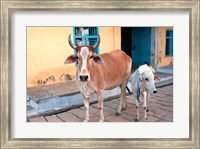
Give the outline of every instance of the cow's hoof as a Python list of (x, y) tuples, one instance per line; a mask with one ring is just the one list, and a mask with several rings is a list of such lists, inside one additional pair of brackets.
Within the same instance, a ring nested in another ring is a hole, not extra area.
[(122, 107), (122, 111), (125, 111), (127, 109), (124, 107)]
[(120, 114), (121, 113), (117, 112), (116, 111), (115, 116), (119, 116)]
[(135, 118), (135, 122), (139, 122), (139, 119)]

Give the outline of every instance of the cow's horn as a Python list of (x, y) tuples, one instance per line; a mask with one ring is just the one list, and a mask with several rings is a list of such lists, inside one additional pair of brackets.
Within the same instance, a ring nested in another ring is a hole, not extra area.
[(98, 38), (96, 44), (94, 45), (93, 46), (94, 49), (98, 47), (100, 42), (100, 36), (98, 34)]
[(76, 50), (76, 46), (71, 42), (71, 33), (68, 38), (68, 42), (71, 47)]

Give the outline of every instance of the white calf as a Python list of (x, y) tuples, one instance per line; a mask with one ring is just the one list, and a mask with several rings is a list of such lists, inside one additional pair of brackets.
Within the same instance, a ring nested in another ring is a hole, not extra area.
[(140, 92), (143, 97), (144, 117), (146, 122), (147, 120), (147, 115), (149, 103), (149, 97), (150, 93), (153, 94), (157, 93), (157, 90), (154, 84), (154, 79), (161, 79), (156, 75), (154, 75), (155, 71), (152, 67), (145, 64), (141, 66), (131, 75), (131, 81), (132, 85), (133, 95), (135, 99), (136, 103), (136, 109), (137, 113), (136, 118), (137, 122), (139, 119), (139, 103), (141, 98), (140, 97)]

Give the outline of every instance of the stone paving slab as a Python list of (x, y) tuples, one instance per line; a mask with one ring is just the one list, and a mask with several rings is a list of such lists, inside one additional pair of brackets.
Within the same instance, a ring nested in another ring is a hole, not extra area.
[(64, 120), (63, 120), (56, 115), (53, 115), (49, 116), (45, 116), (45, 119), (49, 122), (64, 122)]
[(52, 87), (48, 87), (48, 92), (52, 93), (54, 96), (62, 96), (69, 95), (73, 94), (78, 93), (80, 92), (77, 85), (76, 86), (76, 81), (71, 81), (67, 83), (64, 83), (56, 84)]
[(64, 112), (56, 115), (58, 116), (58, 117), (65, 122), (80, 122), (84, 120), (82, 119), (81, 119), (75, 115), (69, 112)]
[[(158, 96), (157, 94), (153, 95), (151, 95), (150, 100), (148, 116), (148, 122), (173, 122), (173, 85), (169, 85), (171, 86), (167, 86), (160, 88), (158, 88)], [(133, 95), (128, 95), (127, 97), (127, 101), (128, 105), (125, 111), (122, 111), (122, 114), (119, 116), (115, 116), (119, 103), (119, 98), (113, 99), (109, 101), (104, 102), (104, 112), (105, 122), (135, 122), (136, 114), (135, 101), (134, 103)], [(84, 119), (85, 113), (85, 109), (82, 105), (81, 107), (56, 114), (48, 116), (32, 118), (28, 119), (29, 122), (82, 122)], [(89, 108), (90, 118), (90, 122), (98, 122), (99, 118), (99, 116), (98, 103), (92, 103)], [(140, 118), (139, 122), (144, 122), (143, 115), (144, 117), (144, 112), (143, 107), (141, 102), (140, 105)]]
[(47, 122), (47, 120), (42, 116), (40, 117), (39, 117), (28, 119), (28, 122)]
[(32, 97), (35, 102), (40, 102), (40, 101), (45, 99), (48, 98), (58, 96), (62, 96), (75, 94), (80, 92), (77, 85), (76, 86), (76, 81), (68, 81), (70, 82), (61, 83), (46, 85), (42, 85), (34, 87), (27, 88), (27, 94), (31, 97)]
[(44, 88), (40, 88), (36, 87), (38, 88), (27, 89), (27, 93), (29, 96), (30, 97), (36, 102), (38, 102), (43, 99), (52, 97), (54, 95), (50, 93), (45, 89)]

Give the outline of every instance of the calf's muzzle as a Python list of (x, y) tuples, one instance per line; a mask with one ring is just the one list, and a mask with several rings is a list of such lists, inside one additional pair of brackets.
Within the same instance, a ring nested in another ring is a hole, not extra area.
[(152, 94), (156, 94), (157, 92), (157, 90), (156, 90), (152, 92), (154, 93)]

